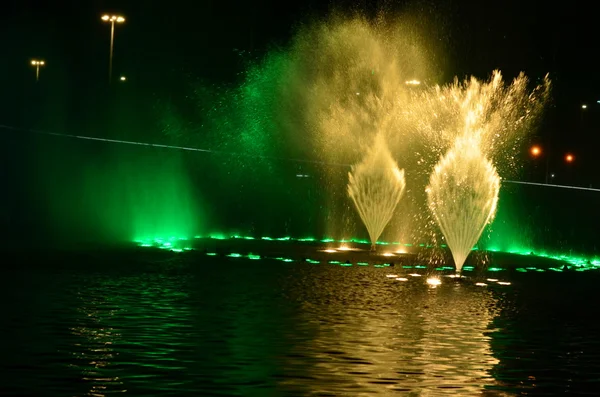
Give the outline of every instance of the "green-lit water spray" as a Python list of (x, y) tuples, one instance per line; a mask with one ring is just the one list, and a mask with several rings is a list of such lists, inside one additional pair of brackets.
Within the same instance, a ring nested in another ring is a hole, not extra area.
[(353, 201), (360, 216), (368, 231), (371, 242), (371, 250), (375, 251), (376, 244), (378, 239), (391, 218), (398, 203), (403, 195), (405, 188), (404, 170), (400, 170), (393, 159), (382, 136), (378, 135), (374, 145), (367, 152), (363, 160), (353, 167), (349, 174), (348, 193)]

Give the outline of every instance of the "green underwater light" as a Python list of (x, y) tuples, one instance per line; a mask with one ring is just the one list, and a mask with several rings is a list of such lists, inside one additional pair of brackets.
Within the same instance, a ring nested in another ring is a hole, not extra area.
[[(597, 257), (589, 258), (564, 254), (549, 254), (544, 252), (522, 247), (518, 249), (513, 247), (508, 251), (501, 251), (496, 245), (485, 250), (491, 252), (501, 252), (524, 256), (545, 258), (568, 263), (575, 271), (583, 271), (600, 269), (600, 261)], [(186, 237), (169, 236), (144, 239), (135, 239), (135, 243), (140, 247), (151, 248), (157, 248), (179, 252), (192, 250)], [(359, 239), (345, 239), (337, 240), (330, 238), (326, 238), (319, 240), (313, 237), (295, 238), (288, 236), (273, 238), (275, 237), (264, 236), (259, 239), (266, 241), (291, 241), (312, 243), (316, 242), (325, 243), (335, 243), (342, 244), (350, 242), (357, 244), (370, 244), (370, 242)], [(226, 240), (233, 239), (256, 240), (254, 236), (228, 235), (221, 233), (212, 233), (206, 236), (194, 235), (194, 239), (201, 239)], [(438, 246), (421, 243), (416, 245), (411, 243), (391, 242), (380, 241), (377, 245), (392, 245), (408, 247), (413, 247), (417, 246), (421, 249), (431, 249), (435, 248), (448, 249), (446, 243)], [(546, 270), (531, 267), (517, 268), (518, 272), (532, 271), (542, 272)], [(493, 266), (486, 270), (497, 273), (506, 269)], [(435, 269), (442, 271), (454, 269), (450, 266), (441, 266)], [(562, 268), (553, 267), (548, 269), (558, 272), (563, 272)], [(471, 271), (475, 269), (471, 266), (464, 266), (462, 270)], [(415, 265), (414, 269), (427, 269), (425, 265)], [(238, 258), (244, 255), (234, 253), (227, 256)], [(260, 256), (250, 254), (249, 259), (260, 259)], [(358, 262), (357, 266), (368, 266), (367, 262)], [(288, 258), (275, 258), (284, 261), (294, 261)], [(384, 265), (375, 265), (375, 267), (384, 267), (390, 264)], [(330, 261), (329, 263), (338, 264), (339, 261)], [(209, 256), (215, 256), (217, 253), (208, 253)], [(482, 250), (476, 246), (473, 251)]]

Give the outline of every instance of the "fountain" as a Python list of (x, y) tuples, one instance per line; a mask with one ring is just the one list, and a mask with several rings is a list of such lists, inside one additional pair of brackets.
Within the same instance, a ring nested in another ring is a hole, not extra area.
[(395, 209), (405, 190), (404, 170), (400, 170), (392, 157), (382, 136), (378, 135), (372, 148), (370, 148), (361, 162), (352, 167), (352, 171), (348, 173), (349, 178), (348, 185), (348, 194), (353, 201), (360, 216), (368, 231), (371, 243), (371, 251), (375, 251), (377, 240), (392, 217)]
[[(253, 234), (261, 224), (288, 230), (293, 227), (308, 234), (316, 233), (329, 237), (349, 239), (360, 226), (340, 185), (348, 181), (348, 192), (374, 244), (385, 228), (394, 234), (391, 241), (435, 243), (433, 222), (427, 222), (430, 207), (448, 241), (460, 221), (480, 225), (467, 240), (450, 244), (459, 268), (487, 224), (493, 219), (493, 208), (476, 200), (492, 192), (494, 188), (485, 184), (496, 172), (504, 177), (513, 177), (519, 168), (521, 144), (543, 108), (550, 83), (540, 75), (534, 90), (523, 74), (507, 82), (497, 70), (486, 81), (473, 78), (435, 86), (442, 77), (443, 48), (436, 29), (424, 29), (422, 16), (387, 17), (385, 13), (374, 20), (358, 15), (349, 17), (339, 15), (300, 26), (289, 45), (274, 49), (247, 69), (241, 86), (222, 95), (208, 95), (200, 89), (197, 95), (208, 115), (196, 123), (206, 129), (189, 135), (201, 140), (191, 146), (209, 146), (216, 151), (236, 155), (215, 157), (215, 174), (224, 175), (233, 196), (256, 197), (255, 201), (233, 199), (224, 217), (238, 223), (246, 215)], [(256, 204), (264, 205), (265, 200), (273, 200), (272, 208), (284, 202), (280, 215), (262, 215), (254, 220)], [(455, 207), (443, 206), (436, 201), (447, 194), (456, 194), (462, 199)], [(477, 140), (476, 153), (464, 154), (456, 146), (467, 145), (471, 138)], [(304, 195), (291, 188), (289, 175), (295, 175)], [(407, 175), (396, 166), (390, 154), (400, 159)], [(400, 202), (406, 183), (415, 188)], [(286, 212), (309, 214), (293, 220)], [(346, 164), (355, 164), (346, 181)], [(230, 208), (236, 206), (239, 216), (229, 216)], [(447, 186), (463, 178), (465, 186)], [(394, 211), (402, 212), (402, 219), (392, 217)], [(489, 215), (479, 219), (482, 211)], [(445, 188), (436, 187), (435, 180)], [(477, 193), (470, 198), (468, 191)]]
[(426, 190), (429, 207), (443, 234), (452, 253), (457, 272), (461, 272), (464, 263), (471, 250), (479, 239), (486, 225), (490, 223), (495, 215), (498, 199), (500, 180), (495, 168), (489, 160), (483, 155), (478, 137), (470, 135), (457, 138), (454, 146), (439, 162), (435, 167)]

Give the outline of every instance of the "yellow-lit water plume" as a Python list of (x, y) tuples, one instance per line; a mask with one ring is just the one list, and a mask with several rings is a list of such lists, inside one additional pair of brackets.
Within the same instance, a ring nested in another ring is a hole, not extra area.
[(382, 136), (378, 135), (375, 142), (361, 162), (355, 165), (349, 173), (348, 194), (353, 201), (360, 216), (368, 231), (374, 252), (377, 241), (384, 229), (391, 219), (395, 209), (403, 194), (406, 186), (404, 175), (404, 170), (400, 170), (392, 157)]
[[(395, 135), (414, 134), (414, 131), (404, 131), (398, 120), (410, 99), (410, 90), (416, 88), (405, 83), (418, 78), (422, 82), (436, 80), (432, 72), (441, 69), (431, 65), (439, 58), (433, 55), (436, 43), (429, 32), (425, 31), (426, 20), (406, 15), (401, 17), (391, 16), (371, 19), (358, 15), (349, 17), (337, 16), (301, 26), (285, 58), (281, 74), (281, 89), (276, 106), (280, 109), (278, 136), (286, 138), (285, 148), (294, 151), (294, 156), (309, 156), (331, 164), (356, 164), (364, 157), (364, 148), (372, 144), (376, 136), (381, 135), (387, 139), (387, 143), (396, 142)], [(340, 183), (345, 183), (346, 170), (328, 165), (319, 170), (327, 197), (324, 206), (327, 210), (326, 234), (346, 238), (353, 236), (356, 226)], [(396, 152), (396, 147), (388, 146), (394, 158), (404, 158)]]
[(424, 146), (423, 154), (434, 152), (438, 156), (429, 156), (435, 160), (453, 146), (457, 138), (464, 135), (476, 137), (481, 143), (481, 150), (501, 171), (503, 175), (514, 172), (519, 169), (521, 144), (539, 118), (549, 97), (550, 83), (547, 75), (539, 85), (530, 90), (529, 79), (522, 73), (509, 83), (504, 80), (500, 71), (495, 70), (487, 82), (471, 77), (462, 82), (457, 79), (451, 84), (426, 88), (415, 94), (400, 122), (415, 126), (412, 130), (418, 132), (419, 138)]
[(472, 248), (478, 241), (486, 225), (492, 221), (497, 207), (500, 184), (500, 179), (494, 166), (484, 155), (480, 147), (481, 141), (477, 136), (468, 135), (457, 138), (454, 146), (439, 162), (435, 167), (426, 190), (428, 198), (428, 205), (443, 234), (452, 253), (457, 271), (460, 272), (464, 263)]

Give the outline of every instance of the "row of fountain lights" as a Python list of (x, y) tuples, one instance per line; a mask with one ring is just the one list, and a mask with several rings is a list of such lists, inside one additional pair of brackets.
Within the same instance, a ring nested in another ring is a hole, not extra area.
[[(495, 278), (487, 278), (486, 281), (488, 282), (476, 282), (475, 285), (482, 287), (488, 286), (488, 283), (494, 283), (498, 285), (505, 286), (511, 285), (511, 283), (506, 281), (501, 281)], [(434, 288), (442, 284), (442, 281), (440, 277), (433, 276), (426, 279), (426, 283)], [(389, 274), (385, 277), (398, 281), (405, 282), (409, 280), (409, 279), (405, 277), (401, 277), (395, 274)], [(444, 276), (453, 279), (463, 277), (455, 274), (454, 274)], [(417, 273), (413, 273), (408, 276), (415, 277), (422, 277), (422, 275)]]
[[(114, 39), (115, 25), (120, 24), (125, 22), (125, 17), (118, 15), (110, 15), (106, 14), (101, 17), (102, 22), (103, 21), (111, 24), (110, 48), (109, 59), (109, 84), (112, 80), (112, 64), (114, 43)], [(40, 68), (45, 66), (46, 64), (45, 60), (31, 59), (31, 65), (35, 68), (36, 72), (36, 82), (39, 81), (40, 73)], [(121, 76), (119, 81), (125, 82), (127, 77)]]
[[(282, 261), (287, 263), (294, 262), (294, 259), (282, 257), (268, 257), (251, 253), (246, 255), (238, 253), (230, 253), (223, 256), (230, 258), (243, 258), (253, 260), (259, 260), (270, 259)], [(424, 279), (427, 285), (434, 288), (442, 284), (442, 277), (453, 279), (462, 278), (466, 278), (464, 275), (448, 274), (441, 276), (431, 276)], [(413, 279), (421, 279), (423, 274), (413, 272), (403, 276), (396, 274), (387, 274), (385, 278), (401, 282), (405, 282), (409, 281), (409, 277)], [(502, 286), (508, 286), (512, 283), (494, 278), (488, 278), (483, 282), (476, 282), (475, 286), (483, 287), (487, 286), (491, 283)], [(194, 251), (193, 248), (187, 247), (182, 249), (178, 248), (173, 248), (173, 243), (163, 243), (161, 238), (161, 245), (157, 248), (168, 249), (175, 252)], [(342, 246), (336, 250), (331, 249), (321, 250), (321, 252), (333, 253), (335, 252), (357, 250), (344, 246)], [(347, 267), (352, 267), (353, 263), (330, 260), (325, 263)], [(427, 266), (421, 265), (403, 265), (401, 269), (427, 269)], [(373, 268), (384, 268), (392, 266), (388, 263), (373, 264)], [(302, 261), (311, 264), (321, 264), (321, 261), (308, 258)], [(435, 269), (436, 271), (453, 270), (455, 268), (448, 266), (444, 266)], [(475, 268), (471, 266), (464, 266), (463, 271), (471, 272)], [(212, 257), (220, 255), (215, 252), (206, 252), (206, 255)], [(369, 266), (368, 262), (357, 262), (356, 266)], [(489, 271), (500, 271), (505, 269), (497, 268), (490, 268)], [(394, 256), (392, 253), (387, 252), (382, 255), (387, 257)], [(147, 242), (140, 245), (147, 247), (152, 247)], [(286, 242), (291, 239), (285, 238)], [(187, 240), (181, 238), (178, 240)], [(219, 241), (224, 238), (218, 238)], [(315, 241), (313, 238), (309, 241)], [(406, 253), (403, 251), (397, 253)], [(202, 238), (198, 236), (195, 238)]]
[[(362, 244), (371, 244), (367, 241), (358, 239), (338, 240), (328, 238), (320, 240), (313, 238), (298, 238), (284, 237), (276, 238), (266, 237), (258, 238), (238, 235), (228, 236), (217, 234), (212, 234), (208, 236), (194, 236), (195, 239), (202, 239), (225, 240), (231, 239), (246, 240), (285, 241), (330, 243), (340, 244), (339, 248), (328, 248), (321, 251), (332, 254), (352, 250), (354, 250), (345, 244), (351, 243)], [(577, 271), (595, 270), (600, 268), (600, 259), (568, 256), (564, 255), (551, 255), (544, 253), (535, 253), (530, 250), (511, 250), (506, 253), (528, 256), (533, 256), (556, 260), (568, 263)], [(195, 250), (187, 245), (188, 238), (178, 237), (139, 240), (135, 242), (140, 246), (158, 248), (175, 252), (191, 251)], [(432, 249), (438, 247), (428, 244), (412, 244), (406, 243), (378, 241), (377, 245), (391, 245)], [(408, 253), (405, 248), (399, 248), (392, 252), (385, 252), (380, 255), (387, 257), (392, 257)], [(546, 270), (531, 266), (523, 268), (516, 268), (516, 272), (545, 272)], [(274, 259), (289, 262), (294, 260), (287, 258), (265, 258), (252, 254), (248, 254), (247, 259)], [(333, 260), (327, 263), (345, 266), (353, 265)], [(453, 267), (445, 266), (434, 269), (439, 271), (455, 269)], [(503, 268), (493, 267), (486, 269), (491, 272), (503, 271)], [(471, 272), (475, 268), (471, 266), (464, 266), (463, 271)], [(563, 272), (564, 268), (552, 267), (547, 270)], [(494, 252), (503, 252), (495, 248), (488, 248), (487, 251)], [(245, 255), (233, 253), (228, 256), (235, 257), (241, 257)], [(428, 268), (417, 264), (414, 268), (421, 269)], [(386, 267), (390, 264), (380, 264), (373, 267)], [(358, 262), (358, 266), (367, 266), (370, 264)], [(439, 248), (447, 248), (446, 244), (441, 244)], [(477, 251), (479, 247), (474, 247), (472, 251)], [(207, 255), (218, 255), (215, 253), (207, 253)], [(407, 269), (413, 267), (402, 266)], [(181, 248), (181, 244), (187, 246)]]

